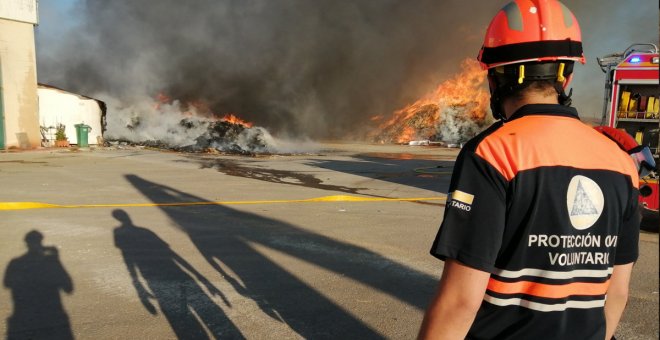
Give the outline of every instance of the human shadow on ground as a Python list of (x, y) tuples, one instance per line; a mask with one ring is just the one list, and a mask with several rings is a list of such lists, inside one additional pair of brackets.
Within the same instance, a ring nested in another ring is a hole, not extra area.
[(61, 291), (71, 295), (74, 289), (72, 280), (60, 261), (58, 251), (54, 246), (42, 246), (44, 236), (41, 232), (34, 230), (26, 233), (25, 240), (28, 249), (25, 254), (10, 261), (4, 276), (4, 286), (11, 290), (14, 308), (13, 313), (7, 320), (7, 339), (73, 339), (69, 318), (62, 304)]
[(398, 184), (441, 193), (447, 193), (454, 164), (454, 160), (438, 160), (418, 158), (414, 155), (400, 154), (362, 154), (353, 156), (351, 160), (325, 159), (321, 158), (308, 161), (307, 165), (330, 170)]
[[(124, 210), (118, 209), (112, 212), (113, 217), (120, 221), (121, 225), (113, 230), (115, 246), (121, 250), (128, 272), (142, 304), (152, 315), (159, 313), (151, 300), (155, 300), (179, 339), (209, 339), (205, 327), (217, 339), (244, 339), (241, 333), (221, 309), (200, 286), (202, 283), (210, 294), (220, 296), (227, 305), (229, 304), (224, 295), (190, 264), (170, 248), (168, 244), (150, 230), (134, 225), (128, 214)], [(140, 280), (140, 276), (146, 281), (147, 289)]]
[[(254, 248), (254, 244), (264, 246), (362, 283), (420, 309), (425, 308), (437, 283), (436, 278), (403, 265), (363, 248), (345, 243), (275, 220), (221, 206), (204, 199), (170, 187), (149, 181), (134, 175), (126, 175), (127, 180), (151, 201), (157, 203), (182, 203), (199, 202), (195, 205), (181, 206), (160, 205), (161, 209), (184, 231), (206, 259), (239, 293), (254, 300), (266, 314), (287, 324), (303, 338), (352, 338), (359, 339), (380, 338), (383, 337), (346, 311)], [(383, 317), (386, 318), (387, 311), (383, 311)]]

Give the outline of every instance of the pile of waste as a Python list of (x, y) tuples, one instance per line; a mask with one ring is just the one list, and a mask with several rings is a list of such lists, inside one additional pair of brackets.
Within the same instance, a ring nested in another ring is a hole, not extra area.
[(436, 145), (449, 146), (462, 144), (480, 132), (492, 123), (490, 116), (486, 116), (478, 102), (468, 102), (459, 104), (443, 105), (432, 103), (407, 108), (408, 114), (398, 116), (396, 122), (387, 124), (372, 137), (373, 141), (380, 143), (389, 143), (415, 145)]
[(373, 135), (372, 140), (379, 143), (389, 143), (407, 144), (412, 141), (421, 140), (435, 141), (437, 134), (437, 125), (439, 114), (439, 106), (433, 102), (416, 107), (409, 115), (402, 116), (395, 123), (383, 124), (379, 130)]
[[(182, 152), (214, 152), (247, 155), (276, 153), (273, 144), (273, 138), (265, 128), (259, 127), (253, 127), (224, 120), (207, 120), (195, 117), (181, 119), (178, 124), (167, 129), (167, 138), (143, 138), (139, 139), (131, 138), (110, 138), (109, 142), (171, 150)], [(125, 128), (130, 131), (139, 131), (141, 120), (134, 117)]]
[(148, 97), (128, 103), (115, 99), (109, 101), (106, 117), (104, 137), (108, 145), (121, 145), (140, 146), (184, 152), (201, 152), (224, 153), (248, 155), (281, 153), (289, 151), (290, 143), (274, 138), (265, 128), (256, 126), (229, 113), (222, 116), (214, 114), (207, 106), (200, 102), (186, 103), (171, 99), (165, 95), (160, 94), (154, 98)]
[(276, 152), (269, 143), (272, 139), (269, 132), (265, 129), (261, 127), (248, 127), (242, 124), (220, 120), (209, 123), (206, 133), (196, 138), (196, 144), (192, 146), (193, 151), (213, 149), (223, 152), (244, 154), (265, 153), (271, 153)]
[(435, 90), (429, 92), (413, 103), (393, 113), (387, 117), (379, 116), (373, 117), (372, 121), (377, 123), (376, 133), (372, 133), (372, 138), (375, 142), (386, 143), (394, 143), (414, 145), (429, 145), (427, 144), (410, 144), (422, 141), (432, 142), (436, 141), (451, 144), (460, 144), (468, 140), (488, 126), (492, 122), (488, 113), (489, 96), (485, 82), (486, 78), (485, 72), (476, 61), (468, 59), (461, 64), (461, 72), (439, 84)]

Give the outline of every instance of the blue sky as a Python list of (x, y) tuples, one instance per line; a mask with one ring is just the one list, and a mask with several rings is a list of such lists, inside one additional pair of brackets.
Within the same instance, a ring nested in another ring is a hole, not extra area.
[(37, 48), (51, 48), (58, 40), (59, 36), (66, 33), (66, 31), (79, 22), (79, 18), (74, 14), (74, 7), (78, 0), (41, 0), (38, 7), (39, 23), (35, 30), (36, 34), (36, 40)]

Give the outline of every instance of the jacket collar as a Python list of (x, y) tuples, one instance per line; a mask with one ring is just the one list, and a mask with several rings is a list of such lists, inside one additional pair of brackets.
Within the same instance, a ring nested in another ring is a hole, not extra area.
[(558, 116), (574, 118), (579, 120), (578, 112), (575, 108), (557, 104), (528, 104), (519, 108), (507, 121), (509, 121), (526, 116), (535, 115)]

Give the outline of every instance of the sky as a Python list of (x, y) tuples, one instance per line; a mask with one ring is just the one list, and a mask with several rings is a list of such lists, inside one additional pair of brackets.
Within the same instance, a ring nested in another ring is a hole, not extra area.
[[(185, 2), (166, 0), (155, 2), (144, 0), (40, 0), (39, 5), (39, 24), (36, 29), (38, 76), (40, 82), (104, 100), (110, 97), (129, 103), (135, 93), (152, 96), (161, 91), (184, 100), (204, 99), (214, 111), (232, 112), (267, 127), (294, 133), (304, 131), (319, 137), (337, 136), (366, 122), (373, 115), (391, 112), (412, 102), (458, 72), (462, 60), (476, 57), (490, 19), (507, 1), (363, 0), (348, 1), (278, 0), (197, 0)], [(602, 110), (604, 76), (597, 64), (596, 57), (626, 49), (631, 43), (646, 42), (658, 43), (658, 9), (656, 0), (565, 0), (565, 4), (574, 12), (581, 26), (587, 64), (575, 67), (573, 102), (584, 120), (598, 120)]]

